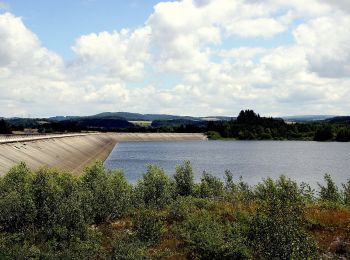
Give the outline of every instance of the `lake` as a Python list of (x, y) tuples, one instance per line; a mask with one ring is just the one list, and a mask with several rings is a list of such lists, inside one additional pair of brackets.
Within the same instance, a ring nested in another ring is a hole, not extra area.
[(286, 141), (169, 141), (167, 142), (132, 142), (118, 143), (105, 162), (105, 166), (110, 169), (123, 169), (128, 180), (134, 183), (145, 173), (147, 164), (156, 164), (164, 168), (169, 175), (173, 174), (176, 166), (186, 160), (190, 160), (193, 166), (196, 181), (200, 180), (201, 175), (204, 170), (217, 176), (223, 178), (226, 169), (231, 171), (237, 180), (241, 175), (245, 181), (252, 185), (256, 184), (266, 177), (277, 178), (283, 174), (299, 182), (306, 182), (317, 188), (317, 182), (322, 182), (324, 173), (330, 173), (337, 184), (343, 183), (350, 178), (350, 143), (324, 142)]

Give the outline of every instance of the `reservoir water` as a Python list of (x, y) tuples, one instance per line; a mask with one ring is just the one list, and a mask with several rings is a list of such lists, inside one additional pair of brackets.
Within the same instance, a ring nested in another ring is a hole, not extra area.
[(280, 141), (171, 141), (167, 142), (132, 142), (118, 143), (106, 161), (105, 166), (110, 169), (123, 169), (128, 180), (134, 183), (141, 178), (146, 171), (147, 164), (156, 164), (162, 167), (171, 176), (174, 172), (176, 166), (186, 160), (191, 161), (195, 175), (198, 182), (204, 170), (223, 179), (225, 170), (230, 170), (237, 180), (241, 175), (245, 181), (253, 185), (268, 177), (277, 178), (283, 174), (299, 182), (306, 182), (317, 188), (317, 182), (322, 182), (324, 173), (330, 173), (337, 184), (344, 183), (350, 178), (350, 143), (324, 142)]

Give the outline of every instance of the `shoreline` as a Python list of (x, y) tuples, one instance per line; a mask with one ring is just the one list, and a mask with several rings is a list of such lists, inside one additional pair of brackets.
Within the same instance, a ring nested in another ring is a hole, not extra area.
[(15, 140), (5, 140), (0, 138), (0, 175), (4, 175), (13, 166), (21, 162), (25, 162), (31, 169), (35, 170), (41, 167), (46, 166), (66, 171), (71, 171), (75, 173), (82, 172), (88, 165), (97, 160), (105, 161), (117, 143), (121, 142), (138, 141), (165, 141), (188, 140), (208, 140), (204, 134), (188, 133), (107, 133), (90, 133), (85, 134), (53, 135), (39, 137), (35, 136), (21, 138), (17, 136)]

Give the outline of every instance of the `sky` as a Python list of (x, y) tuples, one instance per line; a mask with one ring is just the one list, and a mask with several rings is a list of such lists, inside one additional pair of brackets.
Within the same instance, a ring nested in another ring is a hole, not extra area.
[(180, 0), (176, 1), (136, 0), (125, 1), (119, 0), (0, 0), (0, 117), (44, 117), (60, 115), (89, 115), (107, 111), (124, 111), (144, 113), (161, 113), (200, 116), (224, 115), (235, 116), (242, 109), (253, 109), (262, 115), (277, 116), (315, 114), (350, 115), (350, 0)]

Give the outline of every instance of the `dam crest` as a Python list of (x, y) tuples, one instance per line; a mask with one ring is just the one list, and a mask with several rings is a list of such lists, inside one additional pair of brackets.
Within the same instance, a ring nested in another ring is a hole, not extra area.
[(188, 140), (207, 140), (205, 134), (189, 133), (84, 133), (78, 134), (33, 135), (0, 135), (0, 175), (4, 175), (13, 166), (21, 162), (25, 162), (29, 168), (35, 170), (41, 167), (46, 166), (62, 170), (71, 171), (78, 173), (82, 171), (91, 163), (96, 160), (105, 160), (118, 142), (139, 141), (165, 141)]

